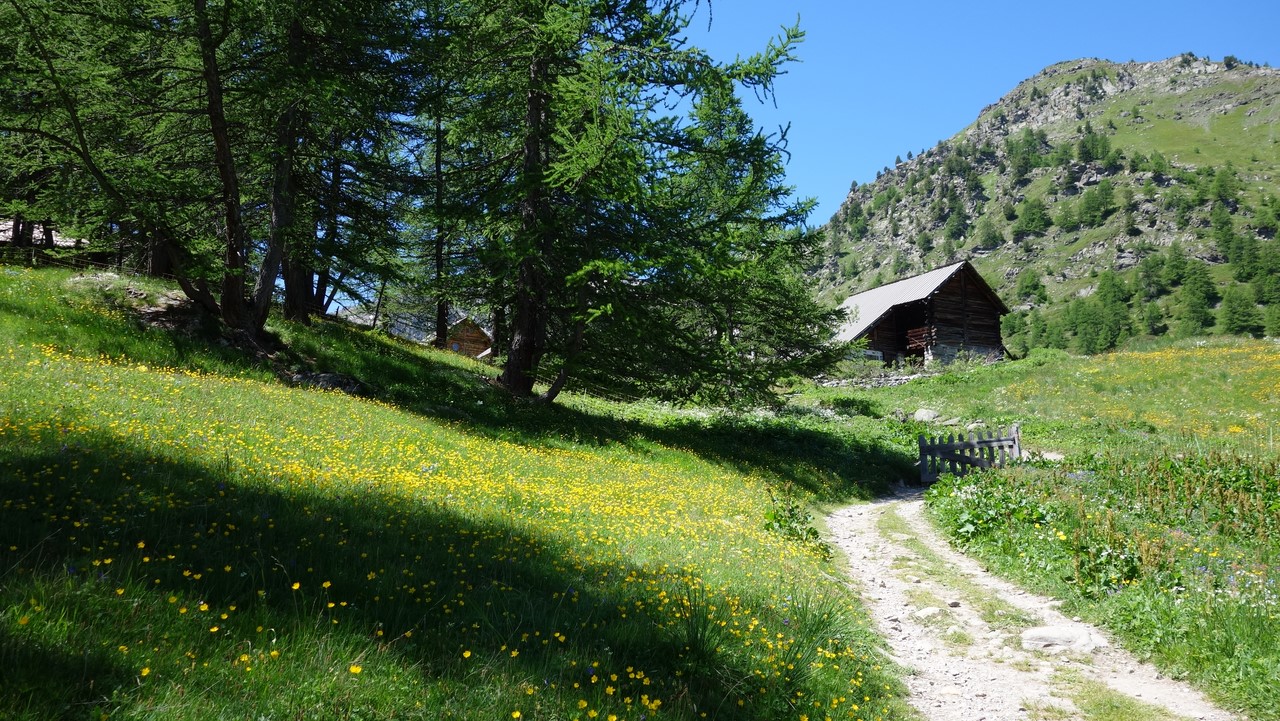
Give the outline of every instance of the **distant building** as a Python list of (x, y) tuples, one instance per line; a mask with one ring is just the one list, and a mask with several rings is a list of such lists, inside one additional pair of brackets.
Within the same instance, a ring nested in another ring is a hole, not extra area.
[(866, 339), (867, 355), (887, 361), (917, 358), (947, 362), (963, 351), (979, 355), (1005, 355), (1000, 328), (1000, 318), (1010, 310), (969, 262), (963, 261), (851, 296), (841, 304), (851, 319), (837, 331), (837, 339), (844, 341)]
[[(448, 313), (449, 328), (444, 348), (473, 358), (488, 359), (492, 354), (493, 334), (472, 317), (454, 307), (450, 307)], [(434, 322), (414, 315), (387, 313), (379, 321), (379, 326), (390, 335), (426, 345), (435, 345), (436, 338), (431, 326)], [(343, 308), (336, 315), (347, 321), (368, 327), (372, 325), (374, 315), (364, 307), (348, 310)]]
[(445, 348), (454, 352), (474, 358), (485, 358), (490, 355), (493, 342), (490, 333), (469, 317), (465, 317), (450, 326), (446, 339)]

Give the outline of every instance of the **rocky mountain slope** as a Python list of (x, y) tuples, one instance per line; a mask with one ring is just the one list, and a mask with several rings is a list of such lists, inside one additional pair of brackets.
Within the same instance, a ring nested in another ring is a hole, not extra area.
[[(1280, 184), (1280, 71), (1228, 57), (1218, 62), (1188, 54), (1158, 62), (1124, 64), (1090, 58), (1057, 64), (1021, 83), (956, 136), (925, 151), (900, 156), (871, 183), (855, 187), (825, 227), (828, 251), (814, 270), (825, 298), (830, 300), (964, 258), (970, 258), (1017, 312), (1007, 320), (1006, 337), (1016, 349), (1047, 345), (1093, 352), (1117, 345), (1129, 337), (1170, 332), (1259, 334), (1280, 325), (1280, 253), (1276, 239)], [(1080, 325), (1098, 320), (1095, 311), (1110, 313), (1104, 337), (1079, 339)]]

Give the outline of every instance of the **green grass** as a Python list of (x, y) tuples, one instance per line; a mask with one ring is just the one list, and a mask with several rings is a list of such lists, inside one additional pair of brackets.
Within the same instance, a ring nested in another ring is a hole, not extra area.
[(871, 415), (886, 416), (898, 411), (909, 415), (922, 406), (965, 421), (983, 421), (990, 427), (1020, 424), (1026, 449), (1085, 454), (1101, 448), (1224, 449), (1250, 453), (1278, 451), (1273, 419), (1280, 416), (1280, 393), (1276, 393), (1280, 347), (1275, 342), (1222, 338), (1151, 342), (1146, 348), (1091, 357), (1072, 356), (1060, 351), (1037, 349), (1026, 359), (992, 365), (958, 364), (940, 374), (897, 387), (872, 390), (841, 388), (811, 388), (794, 402), (833, 409), (857, 405)]
[[(1243, 97), (1256, 90), (1257, 81), (1246, 83), (1224, 83), (1175, 95), (1159, 95), (1148, 99), (1149, 103), (1141, 106), (1145, 122), (1134, 124), (1115, 117), (1117, 129), (1113, 138), (1113, 145), (1149, 155), (1157, 150), (1171, 160), (1201, 166), (1213, 158), (1213, 165), (1224, 165), (1229, 162), (1242, 172), (1270, 172), (1280, 165), (1280, 145), (1276, 145), (1273, 125), (1267, 119), (1274, 119), (1276, 110), (1257, 103), (1233, 109), (1225, 115), (1194, 109), (1197, 103), (1210, 104), (1220, 92), (1237, 92)], [(1126, 97), (1111, 104), (1107, 111), (1114, 114), (1127, 109), (1144, 98)], [(1246, 188), (1246, 192), (1251, 198), (1254, 188)], [(1187, 116), (1177, 120), (1179, 113)], [(1256, 111), (1252, 117), (1246, 113)]]
[[(861, 608), (815, 545), (791, 540), (768, 520), (780, 504), (870, 495), (872, 475), (910, 463), (890, 430), (868, 439), (851, 431), (826, 433), (812, 414), (734, 416), (570, 397), (561, 408), (515, 403), (492, 390), (485, 367), (339, 324), (271, 328), (280, 343), (261, 359), (221, 345), (216, 329), (162, 330), (140, 323), (125, 287), (82, 282), (71, 272), (0, 268), (0, 669), (0, 717), (17, 719), (466, 718), (688, 718), (769, 719), (817, 713), (899, 719), (912, 717)], [(283, 386), (275, 376), (300, 370), (336, 371), (359, 377), (371, 391), (369, 399)]]
[[(1066, 600), (1067, 611), (1110, 628), (1130, 649), (1160, 665), (1169, 674), (1190, 679), (1224, 704), (1258, 719), (1280, 719), (1280, 697), (1272, 680), (1280, 675), (1280, 479), (1280, 452), (1273, 423), (1280, 417), (1280, 344), (1270, 341), (1200, 339), (1175, 343), (1153, 342), (1129, 351), (1085, 358), (1040, 350), (1025, 360), (992, 365), (956, 365), (935, 376), (890, 389), (811, 388), (792, 402), (888, 419), (926, 407), (965, 421), (982, 420), (990, 427), (1020, 423), (1025, 449), (1066, 453), (1063, 464), (1036, 461), (1009, 469), (938, 482), (925, 497), (932, 515), (956, 542), (996, 571), (1033, 590)], [(1091, 712), (1102, 718), (1138, 713), (1101, 698)], [(905, 530), (886, 516), (887, 530)]]
[[(1128, 695), (1116, 691), (1101, 683), (1084, 678), (1076, 672), (1060, 671), (1054, 675), (1055, 686), (1061, 687), (1067, 697), (1071, 699), (1079, 710), (1084, 721), (1129, 721), (1133, 719), (1143, 719), (1147, 721), (1183, 721), (1183, 717), (1170, 713), (1161, 706), (1144, 703)], [(1055, 718), (1049, 710), (1045, 718)], [(1061, 718), (1072, 718), (1068, 715)]]

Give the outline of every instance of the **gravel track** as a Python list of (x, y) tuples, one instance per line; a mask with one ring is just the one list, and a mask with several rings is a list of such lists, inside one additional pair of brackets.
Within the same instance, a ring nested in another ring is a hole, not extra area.
[[(860, 591), (881, 635), (887, 639), (893, 660), (908, 670), (906, 678), (911, 702), (928, 721), (1010, 721), (1085, 718), (1072, 700), (1081, 686), (1096, 682), (1148, 706), (1149, 717), (1217, 721), (1245, 719), (1216, 707), (1190, 685), (1161, 676), (1156, 669), (1109, 642), (1101, 630), (1062, 615), (1057, 601), (1031, 594), (987, 572), (977, 562), (954, 550), (932, 527), (924, 515), (920, 491), (903, 489), (893, 496), (874, 503), (841, 508), (826, 518), (832, 542), (844, 552), (855, 587)], [(1056, 652), (1023, 649), (1021, 632), (1030, 627), (1047, 627), (1083, 645)]]

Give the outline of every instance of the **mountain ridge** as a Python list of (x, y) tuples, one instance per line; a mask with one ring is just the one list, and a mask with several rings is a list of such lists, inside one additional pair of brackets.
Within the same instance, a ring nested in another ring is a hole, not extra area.
[[(1147, 331), (1180, 327), (1188, 334), (1229, 331), (1219, 322), (1178, 324), (1183, 315), (1182, 278), (1168, 278), (1164, 288), (1138, 293), (1137, 265), (1163, 263), (1171, 253), (1205, 264), (1214, 283), (1211, 304), (1223, 299), (1229, 285), (1247, 285), (1254, 299), (1248, 334), (1259, 334), (1275, 303), (1266, 275), (1280, 273), (1280, 252), (1275, 249), (1277, 194), (1280, 190), (1280, 71), (1228, 57), (1219, 62), (1186, 54), (1160, 61), (1119, 63), (1090, 57), (1057, 63), (1022, 81), (952, 138), (884, 168), (874, 182), (852, 186), (840, 208), (824, 226), (827, 250), (812, 270), (824, 300), (835, 303), (849, 294), (959, 260), (970, 259), (1026, 321), (1031, 312), (1060, 316), (1071, 301), (1094, 294), (1099, 273), (1120, 273), (1129, 320), (1107, 347), (1141, 333), (1141, 313), (1161, 316)], [(1065, 348), (1075, 336), (1071, 319), (1064, 319), (1063, 338), (1051, 344)], [(1028, 333), (1013, 320), (1008, 335)], [(1043, 285), (1031, 300), (1023, 290)]]

